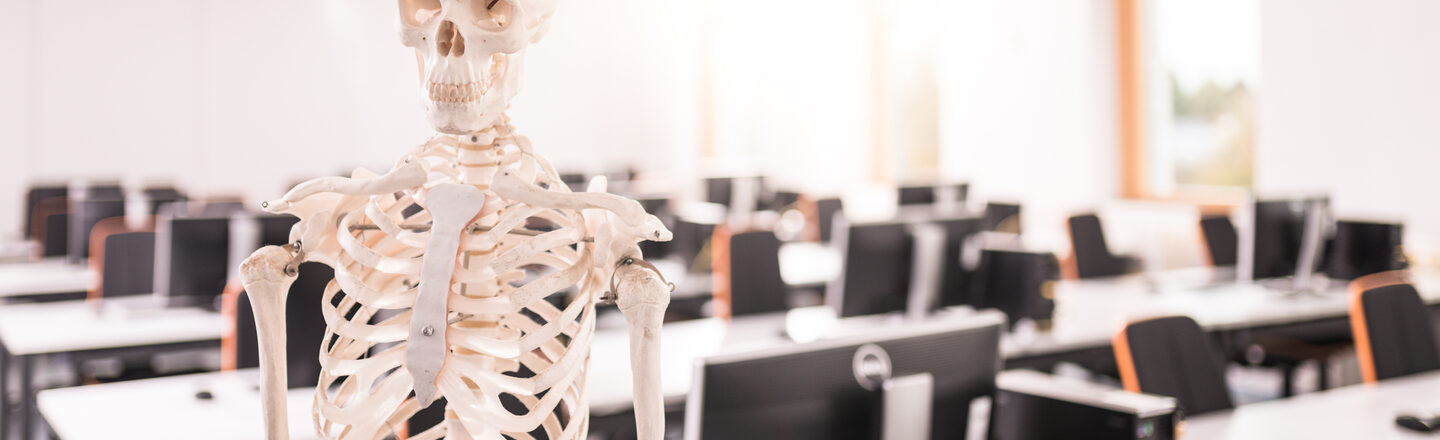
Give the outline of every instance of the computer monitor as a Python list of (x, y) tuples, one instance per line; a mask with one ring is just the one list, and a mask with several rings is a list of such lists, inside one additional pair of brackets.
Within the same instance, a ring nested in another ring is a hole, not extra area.
[(1392, 270), (1400, 270), (1408, 267), (1408, 263), (1403, 254), (1403, 225), (1399, 223), (1390, 223), (1343, 220), (1337, 221), (1334, 238), (1329, 248), (1326, 269), (1326, 274), (1331, 278), (1349, 280), (1375, 273)]
[[(1328, 216), (1329, 208), (1328, 198), (1286, 199), (1257, 200), (1254, 204), (1252, 230), (1253, 238), (1252, 279), (1282, 278), (1296, 276), (1301, 268), (1302, 252), (1306, 239), (1307, 216), (1312, 215)], [(1317, 254), (1323, 251), (1317, 247), (1312, 247), (1311, 251)], [(1323, 220), (1317, 227), (1325, 227)]]
[(122, 296), (145, 295), (153, 294), (153, 272), (155, 234), (151, 232), (128, 232), (109, 235), (105, 240), (103, 272), (100, 293), (104, 298), (113, 298)]
[(153, 215), (158, 213), (161, 206), (168, 203), (176, 202), (186, 200), (186, 197), (176, 189), (167, 187), (152, 187), (143, 190), (142, 195), (145, 201), (147, 208), (147, 212)]
[(967, 316), (900, 327), (880, 329), (858, 336), (709, 357), (697, 363), (693, 386), (686, 405), (685, 439), (777, 438), (792, 439), (875, 439), (888, 428), (882, 402), (889, 398), (884, 390), (888, 381), (929, 374), (933, 383), (928, 404), (922, 401), (916, 405), (930, 410), (927, 438), (956, 439), (968, 437), (970, 407), (977, 398), (992, 397), (996, 391), (995, 381), (1002, 361), (998, 347), (1005, 319), (999, 313), (983, 312)]
[(215, 298), (223, 292), (229, 272), (230, 254), (230, 218), (182, 218), (165, 216), (158, 221), (156, 230), (155, 279), (156, 294), (170, 307), (183, 307), (192, 306), (213, 307)]
[(836, 219), (836, 244), (843, 252), (842, 274), (839, 279), (831, 282), (827, 288), (826, 301), (842, 317), (869, 315), (905, 311), (910, 289), (914, 245), (909, 222), (890, 222), (854, 224)]
[(68, 194), (68, 186), (57, 185), (55, 186), (34, 186), (29, 189), (27, 193), (25, 206), (22, 219), (24, 227), (22, 234), (25, 239), (33, 239), (39, 237), (33, 237), (34, 226), (34, 222), (44, 220), (35, 218), (35, 212), (38, 205), (44, 200), (54, 198), (65, 198)]
[(1031, 319), (1044, 326), (1054, 317), (1053, 285), (1060, 277), (1058, 260), (1050, 253), (994, 249), (982, 250), (980, 265), (975, 274), (976, 295), (981, 299), (978, 307), (999, 310), (1007, 316), (1010, 326), (1022, 319)]
[(933, 186), (925, 185), (923, 186), (903, 186), (898, 188), (897, 193), (897, 201), (900, 206), (925, 205), (936, 204), (936, 188)]
[(945, 237), (938, 305), (944, 307), (966, 305), (977, 307), (980, 305), (980, 298), (974, 286), (974, 274), (980, 258), (980, 248), (974, 237), (986, 230), (984, 217), (960, 217), (939, 219), (931, 221), (945, 231)]
[(71, 204), (67, 237), (67, 254), (70, 262), (79, 264), (89, 257), (90, 243), (90, 234), (95, 225), (102, 220), (113, 217), (123, 217), (125, 213), (125, 200), (121, 198), (86, 198), (71, 200)]

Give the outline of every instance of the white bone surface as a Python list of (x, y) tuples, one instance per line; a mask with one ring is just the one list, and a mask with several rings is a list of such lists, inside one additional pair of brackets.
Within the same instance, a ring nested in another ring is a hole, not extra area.
[[(447, 402), (445, 422), (411, 438), (527, 438), (538, 431), (553, 439), (583, 439), (589, 425), (585, 383), (595, 322), (595, 301), (615, 277), (617, 302), (632, 327), (632, 357), (639, 429), (645, 439), (659, 439), (663, 433), (663, 404), (658, 372), (659, 327), (670, 290), (655, 272), (641, 265), (620, 265), (627, 258), (640, 259), (637, 243), (642, 236), (668, 238), (671, 233), (631, 201), (608, 194), (569, 192), (551, 167), (527, 152), (509, 127), (500, 127), (484, 136), (438, 137), (415, 149), (397, 170), (379, 176), (362, 170), (349, 179), (327, 178), (329, 187), (348, 191), (292, 192), (285, 198), (287, 211), (302, 217), (291, 237), (298, 237), (304, 260), (322, 262), (335, 268), (335, 278), (325, 290), (322, 307), (329, 344), (320, 355), (322, 368), (313, 414), (320, 438), (375, 439), (397, 432), (414, 413), (442, 396)], [(283, 309), (260, 307), (264, 297), (283, 305), (283, 293), (269, 293), (288, 277), (257, 273), (249, 276), (262, 335), (282, 333)], [(262, 336), (262, 368), (269, 383), (283, 384), (283, 341)], [(277, 271), (295, 263), (291, 252), (269, 247), (253, 257), (250, 266)], [(428, 180), (397, 191), (373, 179), (391, 179), (417, 165)], [(268, 418), (283, 410), (283, 386), (265, 386)], [(502, 405), (502, 398), (517, 401), (527, 409), (517, 414)], [(401, 212), (414, 203), (426, 208), (406, 218)], [(566, 293), (558, 308), (546, 299)], [(471, 144), (471, 140), (490, 140), (492, 145)]]
[[(427, 115), (439, 134), (403, 157), (393, 169), (381, 175), (361, 168), (348, 177), (326, 177), (304, 182), (264, 208), (298, 216), (286, 248), (268, 247), (251, 256), (242, 269), (245, 285), (252, 296), (261, 342), (262, 387), (268, 438), (285, 439), (284, 297), (293, 278), (284, 271), (304, 261), (322, 262), (336, 271), (322, 298), (322, 313), (327, 329), (319, 356), (321, 370), (312, 413), (318, 437), (330, 439), (381, 439), (404, 432), (406, 420), (442, 397), (447, 403), (443, 422), (423, 432), (407, 432), (411, 439), (457, 438), (530, 439), (537, 432), (552, 440), (584, 439), (589, 421), (586, 382), (597, 300), (615, 281), (615, 297), (630, 326), (637, 426), (642, 440), (660, 440), (665, 426), (658, 368), (659, 326), (669, 299), (669, 286), (640, 258), (638, 240), (670, 240), (671, 233), (635, 201), (604, 193), (605, 180), (597, 180), (586, 193), (571, 193), (552, 167), (510, 124), (504, 113), (519, 87), (524, 48), (544, 35), (557, 0), (399, 0), (401, 40), (419, 55)], [(406, 216), (412, 205), (424, 208)]]

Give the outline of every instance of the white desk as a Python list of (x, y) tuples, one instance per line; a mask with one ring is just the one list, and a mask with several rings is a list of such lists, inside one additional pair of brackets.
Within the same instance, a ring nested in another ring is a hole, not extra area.
[[(161, 308), (114, 313), (114, 309), (99, 314), (92, 305), (83, 300), (42, 303), (0, 305), (0, 369), (0, 390), (8, 390), (9, 369), (12, 360), (19, 364), (21, 433), (33, 433), (35, 390), (33, 386), (33, 373), (40, 355), (64, 353), (80, 356), (103, 356), (140, 349), (171, 350), (216, 347), (227, 326), (226, 319), (221, 314), (194, 308)], [(0, 399), (0, 414), (9, 415), (8, 399)], [(4, 437), (9, 431), (2, 431), (0, 437)], [(141, 302), (150, 298), (135, 298)]]
[(32, 241), (15, 238), (0, 239), (0, 261), (6, 262), (30, 259), (35, 253), (38, 245)]
[(1234, 440), (1296, 438), (1327, 439), (1381, 439), (1436, 438), (1432, 435), (1399, 428), (1393, 421), (1401, 413), (1421, 412), (1440, 409), (1440, 372), (1431, 372), (1383, 381), (1375, 385), (1355, 385), (1283, 399), (1240, 406), (1233, 410), (1191, 417), (1185, 421), (1185, 438)]
[[(177, 439), (255, 440), (264, 438), (260, 394), (258, 390), (258, 373), (254, 368), (225, 373), (206, 373), (47, 390), (38, 395), (38, 408), (58, 437), (65, 440)], [(290, 439), (301, 440), (316, 439), (311, 413), (314, 388), (291, 389), (288, 396)], [(209, 391), (214, 397), (204, 401), (195, 396), (200, 391)]]
[(85, 266), (67, 264), (62, 257), (0, 264), (0, 298), (11, 297), (88, 291), (94, 276), (90, 269)]

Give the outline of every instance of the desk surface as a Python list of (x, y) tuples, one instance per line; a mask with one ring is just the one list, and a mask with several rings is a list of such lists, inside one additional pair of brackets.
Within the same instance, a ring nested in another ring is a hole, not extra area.
[[(40, 391), (37, 399), (40, 410), (58, 437), (67, 440), (158, 439), (184, 439), (251, 440), (264, 438), (257, 370), (249, 369), (226, 373), (205, 373)], [(287, 398), (291, 439), (300, 440), (317, 438), (310, 413), (314, 392), (313, 388), (291, 389)], [(198, 391), (210, 391), (213, 396), (209, 401), (195, 398)]]
[(26, 260), (30, 258), (34, 255), (38, 246), (35, 242), (14, 238), (4, 238), (0, 240), (0, 261), (11, 261)]
[(1240, 406), (1233, 410), (1192, 417), (1186, 421), (1185, 438), (1234, 440), (1291, 438), (1382, 439), (1432, 438), (1436, 436), (1403, 429), (1395, 425), (1394, 418), (1401, 413), (1433, 411), (1440, 408), (1440, 371), (1382, 381), (1375, 385), (1355, 385), (1278, 400)]
[(0, 297), (5, 297), (87, 291), (94, 276), (88, 267), (66, 263), (62, 257), (20, 262), (0, 263)]
[[(41, 303), (0, 305), (0, 341), (10, 353), (17, 356), (212, 340), (219, 340), (227, 327), (226, 319), (220, 313), (194, 308), (159, 308), (126, 310), (109, 306), (102, 312), (83, 300)], [(146, 302), (149, 297), (132, 299)], [(132, 300), (127, 298), (109, 301), (114, 302)]]

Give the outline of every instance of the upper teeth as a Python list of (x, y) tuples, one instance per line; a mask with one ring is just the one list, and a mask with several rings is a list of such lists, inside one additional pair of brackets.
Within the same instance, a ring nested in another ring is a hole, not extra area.
[(432, 82), (427, 82), (427, 89), (430, 100), (438, 102), (472, 102), (478, 100), (485, 90), (481, 83), (477, 82), (473, 82), (462, 84), (444, 84)]

